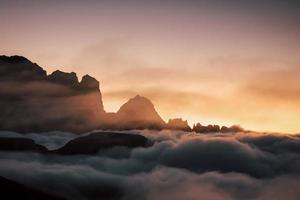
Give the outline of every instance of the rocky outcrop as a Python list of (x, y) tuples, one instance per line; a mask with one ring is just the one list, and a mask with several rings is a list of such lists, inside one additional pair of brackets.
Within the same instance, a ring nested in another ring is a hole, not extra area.
[(154, 106), (150, 100), (146, 98), (139, 95), (137, 95), (121, 106), (121, 107), (116, 114), (115, 118), (116, 118), (117, 123), (120, 127), (124, 129), (141, 128), (155, 128), (160, 129), (164, 127), (165, 123), (159, 115), (155, 109)]
[(219, 125), (209, 125), (205, 126), (200, 124), (201, 123), (196, 123), (198, 124), (194, 125), (192, 130), (198, 133), (215, 133), (220, 132), (220, 128)]
[(36, 64), (21, 56), (10, 56), (12, 57), (4, 56), (0, 56), (0, 80), (13, 81), (20, 80), (24, 81), (41, 80), (46, 78), (46, 71)]
[(180, 118), (177, 118), (173, 119), (169, 119), (168, 124), (167, 122), (166, 128), (174, 130), (180, 130), (187, 131), (191, 131), (191, 129), (188, 124), (187, 120), (184, 120)]
[(233, 125), (229, 127), (223, 126), (221, 127), (220, 132), (223, 133), (234, 133), (246, 131), (240, 126), (238, 125)]
[(68, 73), (57, 70), (47, 76), (46, 72), (38, 65), (21, 56), (0, 56), (0, 105), (1, 109), (0, 116), (0, 130), (10, 130), (20, 132), (38, 132), (56, 130), (79, 132), (89, 131), (98, 128), (103, 122), (102, 117), (105, 112), (103, 108), (102, 98), (99, 87), (99, 82), (95, 79), (87, 75), (83, 77), (81, 83), (74, 72)]
[(39, 132), (56, 130), (76, 132), (87, 132), (96, 129), (112, 129), (116, 130), (133, 129), (142, 129), (146, 128), (155, 129), (160, 129), (165, 128), (165, 123), (156, 111), (152, 102), (148, 99), (138, 95), (131, 99), (122, 106), (117, 113), (106, 113), (103, 107), (102, 96), (99, 87), (99, 82), (94, 78), (88, 75), (83, 76), (79, 83), (76, 73), (72, 72), (68, 73), (57, 70), (49, 75), (41, 67), (25, 58), (20, 56), (0, 56), (0, 106), (2, 109), (0, 113), (0, 130), (8, 130), (20, 132)]
[(79, 88), (84, 91), (88, 92), (89, 91), (99, 91), (99, 82), (94, 78), (88, 75), (84, 75), (86, 76), (83, 76), (81, 81), (79, 85)]
[(57, 70), (55, 71), (47, 77), (49, 81), (53, 83), (60, 84), (71, 87), (72, 88), (74, 89), (79, 86), (77, 85), (79, 84), (78, 79), (76, 73), (73, 72), (69, 73), (63, 72), (59, 70)]
[(222, 125), (221, 129), (219, 125), (209, 125), (205, 126), (200, 124), (201, 123), (197, 123), (196, 125), (194, 124), (192, 131), (199, 133), (233, 133), (240, 132), (244, 131), (244, 129), (238, 125), (234, 125), (229, 127), (223, 126)]

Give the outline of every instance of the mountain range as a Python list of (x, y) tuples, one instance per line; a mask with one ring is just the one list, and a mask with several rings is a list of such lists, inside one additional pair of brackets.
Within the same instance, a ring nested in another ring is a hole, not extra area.
[[(7, 130), (21, 132), (40, 132), (58, 130), (80, 133), (98, 129), (120, 130), (139, 129), (178, 129), (188, 131), (192, 130), (189, 126), (187, 122), (181, 119), (170, 119), (168, 123), (163, 120), (157, 112), (152, 102), (147, 98), (137, 95), (129, 100), (115, 113), (106, 112), (104, 108), (99, 83), (96, 79), (89, 75), (85, 75), (79, 82), (77, 75), (73, 72), (69, 73), (57, 70), (48, 75), (46, 71), (37, 64), (32, 62), (26, 58), (21, 56), (6, 56), (4, 55), (0, 57), (0, 130)], [(221, 129), (217, 126), (204, 126), (198, 124), (193, 128), (198, 132), (208, 132), (213, 131), (228, 130), (227, 126)]]
[(98, 80), (88, 75), (83, 76), (81, 81), (79, 81), (75, 72), (68, 73), (57, 70), (48, 75), (43, 68), (24, 57), (20, 56), (0, 56), (0, 105), (1, 109), (0, 116), (0, 130), (8, 130), (22, 132), (37, 132), (57, 130), (76, 132), (84, 132), (96, 129), (136, 129), (151, 128), (160, 129), (164, 128), (166, 124), (156, 111), (152, 102), (148, 99), (138, 95), (132, 98), (127, 102), (115, 113), (108, 113), (104, 109)]

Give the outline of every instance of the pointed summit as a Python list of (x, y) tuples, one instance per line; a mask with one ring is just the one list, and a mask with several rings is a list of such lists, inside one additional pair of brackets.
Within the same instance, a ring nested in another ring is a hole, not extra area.
[(151, 128), (152, 127), (162, 127), (165, 123), (161, 117), (159, 115), (155, 109), (153, 103), (148, 99), (139, 95), (137, 95), (121, 106), (121, 107), (117, 113), (120, 125), (124, 125), (130, 127), (138, 128), (139, 127)]
[(99, 81), (98, 81), (94, 78), (88, 75), (84, 75), (86, 76), (83, 76), (81, 81), (80, 83), (80, 87), (90, 91), (91, 90), (99, 90)]

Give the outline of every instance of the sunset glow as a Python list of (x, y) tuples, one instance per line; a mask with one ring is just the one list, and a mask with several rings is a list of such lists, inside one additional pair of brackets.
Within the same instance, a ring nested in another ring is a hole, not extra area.
[(51, 1), (0, 1), (0, 21), (1, 29), (0, 34), (1, 54), (10, 55), (23, 55), (40, 65), (50, 73), (58, 68), (68, 72), (75, 71), (80, 76), (90, 74), (100, 81), (100, 87), (103, 97), (105, 111), (117, 111), (122, 104), (137, 94), (145, 96), (152, 100), (157, 110), (166, 122), (169, 118), (180, 117), (188, 120), (190, 125), (197, 122), (208, 124), (213, 123), (223, 125), (239, 124), (247, 129), (262, 131), (269, 131), (293, 133), (299, 133), (300, 127), (300, 56), (299, 58), (300, 46), (299, 6), (295, 6), (292, 1), (232, 1), (146, 1), (86, 1), (66, 1), (61, 4), (56, 4)]

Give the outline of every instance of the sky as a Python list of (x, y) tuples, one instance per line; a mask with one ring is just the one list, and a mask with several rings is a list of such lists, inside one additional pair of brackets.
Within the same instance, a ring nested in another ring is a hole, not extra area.
[(242, 0), (209, 0), (200, 1), (192, 0), (163, 0), (143, 1), (125, 0), (95, 1), (91, 0), (83, 1), (53, 0), (55, 1), (35, 0), (20, 1), (14, 0), (0, 0), (0, 54), (9, 55), (21, 55), (40, 65), (50, 73), (57, 69), (68, 72), (75, 71), (80, 78), (87, 73), (99, 79), (105, 110), (113, 112), (129, 99), (137, 94), (145, 96), (152, 100), (157, 110), (164, 119), (179, 117), (189, 120), (190, 126), (194, 123), (227, 125), (238, 124), (250, 130), (295, 133), (300, 133), (300, 56), (300, 3), (295, 0), (254, 0), (250, 1)]

